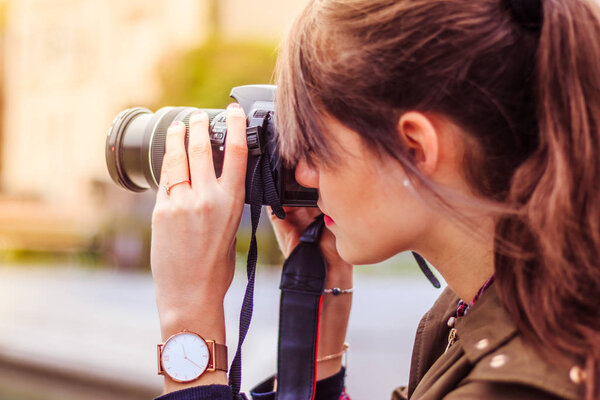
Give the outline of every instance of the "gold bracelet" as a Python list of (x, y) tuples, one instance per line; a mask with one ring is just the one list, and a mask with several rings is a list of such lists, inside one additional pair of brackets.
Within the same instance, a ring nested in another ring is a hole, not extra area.
[(317, 359), (317, 363), (320, 362), (328, 361), (334, 359), (342, 357), (347, 351), (349, 348), (349, 344), (344, 342), (343, 349), (341, 352), (334, 354), (325, 356), (319, 359)]

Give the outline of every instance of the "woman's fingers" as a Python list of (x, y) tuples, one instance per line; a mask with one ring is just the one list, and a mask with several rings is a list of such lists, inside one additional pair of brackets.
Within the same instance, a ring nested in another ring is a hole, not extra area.
[(168, 186), (168, 178), (166, 168), (166, 162), (164, 157), (163, 157), (161, 169), (161, 173), (159, 179), (157, 195), (157, 200), (156, 198), (157, 203), (162, 203), (168, 199), (168, 195), (166, 189)]
[(163, 164), (163, 175), (165, 172), (169, 180), (164, 184), (170, 188), (170, 195), (185, 191), (190, 189), (189, 181), (189, 174), (188, 163), (184, 140), (185, 138), (186, 128), (182, 121), (174, 121), (167, 131), (166, 140), (166, 151)]
[(194, 187), (200, 189), (207, 184), (216, 180), (213, 163), (212, 151), (209, 134), (209, 118), (206, 112), (199, 110), (194, 112), (190, 118), (189, 139), (188, 153), (189, 157), (189, 167), (191, 179)]
[(309, 224), (313, 222), (314, 218), (323, 213), (318, 208), (308, 207), (283, 207), (286, 214), (286, 218), (282, 220), (277, 217), (272, 211), (270, 206), (268, 210), (270, 218), (274, 225), (284, 227), (293, 228), (299, 231), (303, 231), (307, 228)]
[(246, 116), (241, 106), (237, 103), (232, 103), (227, 109), (227, 133), (225, 147), (225, 152), (223, 170), (220, 179), (223, 186), (231, 192), (234, 192), (243, 198), (245, 191), (245, 183), (248, 152), (246, 134)]
[(282, 220), (275, 216), (272, 212), (271, 206), (268, 209), (270, 219), (279, 245), (286, 259), (299, 242), (299, 239), (303, 232), (321, 212), (318, 208), (284, 207), (286, 214), (286, 218)]

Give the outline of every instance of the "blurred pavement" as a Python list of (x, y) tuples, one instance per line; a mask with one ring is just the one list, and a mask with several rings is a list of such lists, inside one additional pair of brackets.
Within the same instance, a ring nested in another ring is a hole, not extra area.
[[(156, 345), (160, 340), (159, 328), (151, 276), (147, 274), (128, 274), (76, 268), (48, 268), (0, 267), (0, 359), (81, 378), (88, 381), (109, 382), (143, 388), (148, 393), (160, 393), (163, 379), (156, 375)], [(378, 267), (357, 267), (355, 298), (348, 335), (350, 346), (347, 385), (353, 400), (388, 399), (394, 387), (407, 383), (411, 350), (418, 321), (440, 293), (423, 276), (382, 276), (369, 273), (365, 269)], [(253, 323), (244, 345), (242, 390), (247, 390), (275, 371), (279, 276), (277, 271), (258, 267)], [(244, 274), (238, 273), (226, 298), (228, 341), (231, 361), (236, 348), (239, 311), (245, 287)]]

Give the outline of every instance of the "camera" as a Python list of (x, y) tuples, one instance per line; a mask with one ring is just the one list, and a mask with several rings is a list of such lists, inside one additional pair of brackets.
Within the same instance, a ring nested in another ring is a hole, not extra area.
[[(193, 112), (199, 109), (194, 107), (164, 107), (153, 113), (145, 108), (137, 107), (122, 111), (114, 120), (109, 130), (106, 142), (106, 162), (109, 173), (114, 182), (129, 191), (140, 192), (151, 188), (157, 191), (165, 150), (166, 131), (173, 121), (182, 121), (186, 126), (186, 150), (189, 136), (189, 119)], [(265, 157), (276, 188), (280, 203), (284, 206), (315, 207), (318, 199), (318, 194), (316, 190), (303, 187), (296, 182), (293, 167), (286, 166), (280, 156), (275, 125), (275, 114), (274, 101), (276, 86), (270, 85), (246, 85), (232, 89), (230, 96), (241, 105), (247, 116), (247, 126), (246, 133), (248, 148), (248, 160), (246, 176), (246, 203), (250, 204), (250, 194), (256, 184), (261, 185), (262, 180), (255, 181), (253, 177), (261, 157)], [(203, 109), (209, 116), (209, 130), (215, 173), (217, 177), (221, 175), (226, 144), (226, 114), (224, 109)], [(264, 206), (268, 204), (263, 200)]]

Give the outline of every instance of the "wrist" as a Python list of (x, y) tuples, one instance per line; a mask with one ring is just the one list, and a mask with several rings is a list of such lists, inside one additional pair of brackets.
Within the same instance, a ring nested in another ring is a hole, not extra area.
[[(226, 335), (223, 306), (220, 307), (214, 307), (204, 312), (197, 309), (192, 312), (183, 312), (179, 310), (174, 310), (170, 312), (161, 314), (161, 335), (164, 342), (173, 336), (184, 331), (184, 330), (198, 334), (206, 341), (213, 341), (218, 344), (226, 344)], [(166, 375), (164, 381), (165, 393), (169, 393), (198, 386), (215, 385), (228, 385), (228, 380), (227, 373), (219, 369), (213, 371), (209, 370), (205, 371), (199, 378), (191, 382), (178, 382)]]
[(340, 261), (335, 264), (328, 264), (326, 282), (325, 281), (326, 288), (338, 287), (343, 289), (347, 289), (353, 287), (353, 270), (354, 266), (346, 263), (342, 261)]
[(342, 368), (342, 358), (336, 359), (319, 362), (317, 365), (317, 369), (316, 380), (318, 381), (323, 380), (339, 373)]
[(222, 344), (226, 344), (226, 333), (224, 311), (222, 303), (221, 305), (211, 307), (207, 309), (181, 310), (170, 310), (160, 314), (160, 318), (161, 334), (163, 341), (166, 340), (173, 335), (186, 330), (194, 332), (200, 335), (206, 340), (213, 340), (217, 343)]
[[(322, 359), (335, 354), (339, 354), (343, 352), (351, 307), (352, 299), (352, 294), (346, 294), (335, 296), (330, 294), (325, 296), (322, 305), (321, 320), (319, 328), (319, 344), (317, 354), (317, 359)], [(343, 356), (327, 359), (317, 362), (317, 381), (334, 375), (339, 372), (342, 366)]]

